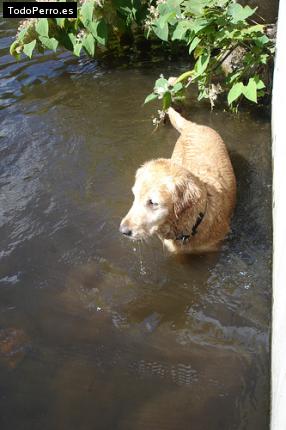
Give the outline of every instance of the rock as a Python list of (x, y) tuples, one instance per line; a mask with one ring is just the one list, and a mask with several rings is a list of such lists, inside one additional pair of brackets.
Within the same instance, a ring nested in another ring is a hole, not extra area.
[(22, 329), (10, 328), (6, 328), (4, 329), (0, 329), (0, 362), (4, 363), (8, 368), (14, 369), (24, 358), (29, 348), (30, 344), (29, 339), (25, 333)]

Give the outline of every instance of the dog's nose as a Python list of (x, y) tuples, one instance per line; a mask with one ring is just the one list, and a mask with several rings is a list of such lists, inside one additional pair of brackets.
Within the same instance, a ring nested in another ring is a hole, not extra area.
[(127, 236), (132, 236), (132, 230), (128, 229), (130, 228), (124, 225), (121, 225), (119, 229), (121, 233)]

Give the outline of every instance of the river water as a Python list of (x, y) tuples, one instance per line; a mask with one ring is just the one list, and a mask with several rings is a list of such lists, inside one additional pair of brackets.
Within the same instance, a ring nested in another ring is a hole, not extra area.
[(167, 125), (154, 133), (150, 118), (155, 106), (142, 107), (142, 101), (152, 88), (154, 80), (163, 71), (166, 76), (178, 74), (184, 67), (181, 63), (140, 61), (113, 66), (75, 58), (68, 54), (50, 54), (16, 62), (9, 55), (7, 49), (15, 32), (16, 21), (0, 20), (0, 63), (1, 67), (0, 194), (1, 207), (0, 228), (1, 251), (0, 294), (0, 430), (95, 430), (266, 430), (269, 426), (269, 348), (271, 297), (271, 179), (270, 118), (262, 111), (244, 112), (235, 116), (218, 109), (211, 113), (208, 107), (193, 101), (189, 113), (194, 120), (212, 126), (221, 133), (230, 151), (238, 182), (238, 202), (231, 232), (220, 253), (205, 256), (175, 257), (167, 255), (156, 239), (148, 246), (130, 242), (119, 234), (118, 225), (131, 203), (131, 187), (136, 168), (147, 159), (171, 155), (177, 133)]

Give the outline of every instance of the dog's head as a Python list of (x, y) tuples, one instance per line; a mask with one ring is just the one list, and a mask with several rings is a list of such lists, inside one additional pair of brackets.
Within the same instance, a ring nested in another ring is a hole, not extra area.
[(135, 183), (132, 189), (134, 196), (133, 204), (131, 208), (120, 224), (120, 232), (134, 240), (145, 239), (158, 232), (165, 237), (172, 238), (172, 230), (187, 209), (190, 209), (190, 217), (201, 195), (200, 187), (188, 170), (165, 159), (159, 159), (147, 162), (142, 167), (137, 170), (136, 174)]

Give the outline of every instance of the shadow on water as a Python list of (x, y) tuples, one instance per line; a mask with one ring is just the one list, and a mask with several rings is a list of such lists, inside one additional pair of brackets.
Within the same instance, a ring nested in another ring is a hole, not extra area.
[(83, 59), (76, 60), (65, 54), (47, 56), (17, 63), (8, 57), (7, 50), (15, 24), (5, 22), (2, 27), (1, 57), (3, 101), (1, 113), (0, 160), (1, 211), (0, 218), (1, 255), (0, 284), (0, 370), (1, 390), (0, 429), (138, 430), (145, 429), (167, 430), (182, 429), (207, 430), (266, 430), (269, 426), (269, 334), (271, 295), (271, 170), (269, 117), (246, 112), (236, 117), (219, 110), (212, 112), (194, 100), (189, 113), (195, 121), (210, 125), (219, 131), (229, 147), (238, 182), (238, 200), (231, 233), (220, 252), (209, 255), (170, 257), (156, 239), (147, 245), (130, 242), (119, 236), (118, 225), (131, 202), (131, 187), (136, 168), (147, 159), (170, 155), (178, 134), (168, 126), (153, 133), (150, 118), (153, 106), (142, 107), (141, 103), (163, 67), (167, 76), (179, 73), (186, 65), (144, 63), (133, 67), (111, 69)]
[(237, 203), (233, 219), (232, 226), (233, 235), (232, 236), (235, 240), (246, 241), (250, 244), (258, 244), (262, 247), (271, 247), (270, 241), (272, 226), (271, 214), (269, 213), (267, 217), (267, 221), (266, 225), (261, 223), (261, 219), (257, 215), (255, 208), (263, 198), (269, 198), (269, 189), (271, 192), (271, 185), (267, 184), (266, 190), (260, 189), (258, 183), (261, 179), (259, 175), (255, 176), (253, 169), (248, 161), (238, 153), (232, 151), (231, 158), (237, 180)]

